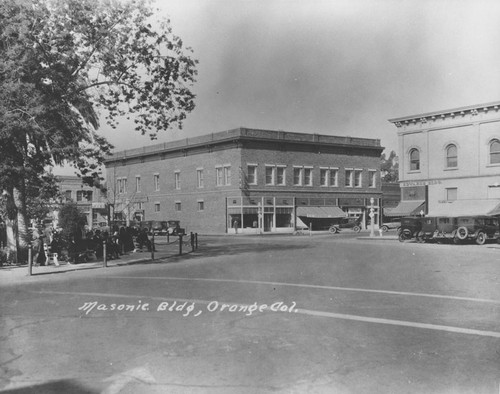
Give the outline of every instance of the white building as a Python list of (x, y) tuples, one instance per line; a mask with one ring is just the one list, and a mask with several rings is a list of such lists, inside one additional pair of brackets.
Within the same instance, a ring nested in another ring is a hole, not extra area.
[(397, 127), (399, 147), (399, 177), (401, 188), (401, 204), (392, 212), (405, 215), (424, 213), (430, 216), (488, 215), (500, 214), (500, 210), (496, 209), (500, 201), (500, 101), (491, 103), (407, 116), (388, 120)]

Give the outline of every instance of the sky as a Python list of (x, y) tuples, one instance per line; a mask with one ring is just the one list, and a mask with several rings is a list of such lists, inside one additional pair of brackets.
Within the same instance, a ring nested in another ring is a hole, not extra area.
[(397, 129), (388, 119), (496, 101), (500, 100), (500, 2), (495, 0), (191, 0), (158, 0), (159, 13), (169, 15), (174, 33), (182, 38), (185, 45), (193, 48), (193, 57), (199, 60), (197, 81), (193, 89), (196, 96), (196, 108), (188, 115), (182, 130), (163, 130), (155, 141), (136, 133), (131, 125), (124, 122), (115, 130), (103, 126), (100, 132), (119, 150), (133, 148), (242, 127), (380, 139), (387, 152), (397, 149)]

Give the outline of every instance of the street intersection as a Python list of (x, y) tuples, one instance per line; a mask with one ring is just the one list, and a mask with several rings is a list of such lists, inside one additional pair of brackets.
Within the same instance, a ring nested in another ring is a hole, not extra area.
[(498, 393), (500, 381), (500, 266), (498, 246), (417, 244), (337, 234), (312, 236), (278, 236), (204, 237), (197, 253), (127, 266), (67, 272), (63, 275), (46, 275), (1, 286), (1, 323), (0, 388), (6, 392), (137, 393), (466, 393)]

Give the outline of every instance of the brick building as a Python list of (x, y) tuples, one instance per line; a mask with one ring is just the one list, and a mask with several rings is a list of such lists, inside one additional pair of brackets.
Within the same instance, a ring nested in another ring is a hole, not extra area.
[(380, 155), (383, 149), (380, 140), (239, 128), (193, 138), (116, 152), (105, 161), (106, 169), (110, 199), (113, 203), (115, 218), (123, 220), (180, 220), (183, 228), (201, 233), (224, 233), (245, 232), (249, 233), (292, 232), (302, 222), (313, 223), (313, 230), (323, 226), (334, 217), (361, 216), (368, 223), (367, 207), (373, 197), (375, 202), (376, 224), (381, 194), (380, 171)]
[(402, 117), (388, 120), (397, 127), (399, 146), (399, 177), (401, 188), (401, 202), (397, 209), (403, 215), (423, 213), (433, 216), (444, 216), (500, 214), (495, 208), (500, 202), (500, 102), (489, 103)]
[[(87, 224), (89, 228), (107, 225), (108, 219), (108, 214), (107, 203), (105, 195), (99, 188), (90, 186), (83, 183), (81, 178), (77, 176), (57, 176), (59, 189), (65, 201), (72, 201), (76, 203), (80, 211), (85, 214), (87, 220)], [(57, 211), (54, 211), (52, 220), (57, 224)]]

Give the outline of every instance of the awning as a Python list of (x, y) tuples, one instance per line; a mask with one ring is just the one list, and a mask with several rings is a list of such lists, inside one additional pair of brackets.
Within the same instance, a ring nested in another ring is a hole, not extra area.
[(341, 218), (346, 217), (346, 213), (336, 206), (327, 206), (323, 207), (313, 206), (301, 206), (297, 208), (297, 216), (312, 218)]
[(384, 216), (393, 217), (411, 216), (420, 214), (421, 209), (425, 211), (424, 208), (425, 200), (412, 200), (410, 201), (400, 201), (397, 207), (384, 209)]
[(484, 200), (457, 200), (440, 203), (433, 205), (427, 216), (445, 216), (449, 217), (468, 216), (491, 215), (500, 215), (500, 201), (497, 199), (488, 199)]

